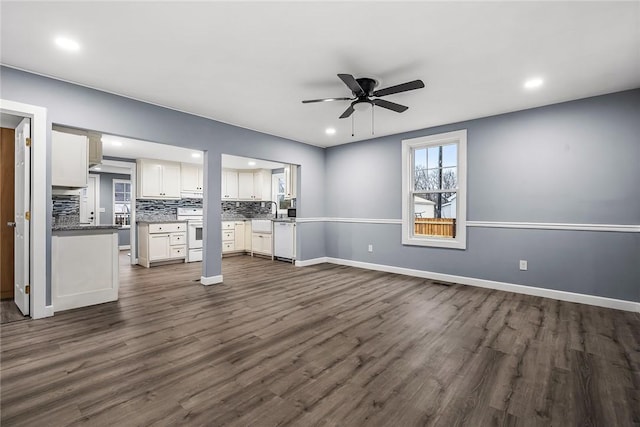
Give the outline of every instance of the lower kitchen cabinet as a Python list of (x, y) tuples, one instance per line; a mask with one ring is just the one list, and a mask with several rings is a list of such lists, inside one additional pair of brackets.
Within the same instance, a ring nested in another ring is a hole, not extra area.
[(52, 303), (54, 312), (88, 306), (117, 300), (119, 287), (118, 240), (117, 228), (102, 230), (88, 228), (84, 230), (64, 231), (53, 231), (51, 242), (51, 269)]
[(259, 254), (263, 255), (272, 256), (272, 235), (269, 233), (252, 233), (252, 243), (251, 254)]
[(138, 228), (139, 249), (138, 254), (139, 264), (148, 268), (155, 262), (159, 262), (186, 259), (187, 251), (187, 239), (186, 232), (187, 226), (186, 222), (177, 222), (175, 223), (139, 223)]
[(249, 251), (251, 249), (250, 244), (247, 247), (246, 230), (246, 221), (222, 221), (222, 253), (224, 254)]

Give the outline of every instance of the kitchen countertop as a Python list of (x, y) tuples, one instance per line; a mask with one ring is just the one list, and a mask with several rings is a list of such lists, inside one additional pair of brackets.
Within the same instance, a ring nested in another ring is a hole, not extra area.
[(295, 217), (289, 218), (290, 217), (286, 217), (282, 218), (272, 218), (271, 220), (274, 222), (288, 222), (295, 223), (296, 219)]
[(62, 225), (55, 225), (52, 227), (52, 231), (83, 231), (106, 230), (118, 230), (123, 227), (119, 225), (93, 225), (71, 224), (64, 224)]
[(135, 222), (140, 223), (149, 224), (168, 223), (184, 223), (188, 222), (186, 220), (168, 219), (158, 219), (154, 220), (138, 220)]

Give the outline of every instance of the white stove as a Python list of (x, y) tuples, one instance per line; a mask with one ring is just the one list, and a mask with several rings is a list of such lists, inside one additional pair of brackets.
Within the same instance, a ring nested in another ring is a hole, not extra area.
[(203, 233), (203, 208), (177, 208), (177, 219), (182, 221), (186, 220), (188, 232), (187, 235), (187, 262), (191, 262), (202, 261)]

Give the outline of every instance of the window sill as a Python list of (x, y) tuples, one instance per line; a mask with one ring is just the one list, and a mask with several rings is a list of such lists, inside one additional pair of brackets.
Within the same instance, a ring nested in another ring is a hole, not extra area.
[(409, 246), (418, 246), (427, 247), (444, 248), (453, 249), (466, 250), (466, 241), (459, 239), (450, 239), (431, 237), (417, 238), (419, 237), (412, 237), (410, 238), (403, 238), (402, 244)]

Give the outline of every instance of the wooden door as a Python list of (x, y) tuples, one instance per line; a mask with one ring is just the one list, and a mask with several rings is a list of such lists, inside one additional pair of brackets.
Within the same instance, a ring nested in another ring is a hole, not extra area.
[(0, 299), (13, 299), (14, 295), (14, 228), (10, 224), (14, 223), (14, 178), (15, 171), (14, 158), (15, 130), (2, 127), (0, 139), (0, 258), (1, 262), (0, 269)]

